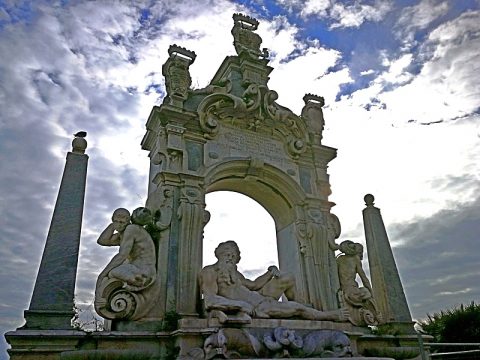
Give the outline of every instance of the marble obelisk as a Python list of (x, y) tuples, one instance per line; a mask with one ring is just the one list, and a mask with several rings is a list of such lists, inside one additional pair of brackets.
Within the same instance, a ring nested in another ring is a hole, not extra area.
[(73, 316), (74, 295), (79, 249), (85, 192), (88, 157), (85, 153), (87, 143), (85, 139), (86, 132), (78, 132), (72, 143), (72, 151), (67, 154), (66, 163), (48, 234), (29, 308), (24, 314), (26, 323), (22, 328), (31, 329), (71, 329), (71, 320)]
[(384, 321), (388, 324), (397, 324), (398, 330), (404, 333), (409, 333), (413, 331), (413, 324), (411, 315), (396, 264), (381, 214), (380, 209), (374, 206), (374, 196), (368, 193), (364, 198), (367, 207), (363, 211), (364, 226), (367, 248), (370, 273), (372, 284), (373, 294)]

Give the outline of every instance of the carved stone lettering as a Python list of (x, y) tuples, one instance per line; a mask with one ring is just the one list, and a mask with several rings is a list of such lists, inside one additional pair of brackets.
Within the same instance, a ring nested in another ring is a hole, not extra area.
[(252, 156), (283, 169), (291, 168), (295, 166), (294, 164), (286, 159), (284, 147), (281, 142), (273, 140), (253, 132), (239, 132), (237, 128), (235, 131), (227, 131), (217, 137), (218, 143), (211, 143), (209, 150), (219, 154), (223, 154), (226, 156)]

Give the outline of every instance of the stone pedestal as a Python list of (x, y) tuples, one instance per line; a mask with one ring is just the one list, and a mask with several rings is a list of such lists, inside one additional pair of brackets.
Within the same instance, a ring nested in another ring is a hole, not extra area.
[[(206, 338), (218, 332), (222, 327), (216, 321), (210, 322), (205, 319), (195, 319), (191, 318), (179, 320), (177, 329), (172, 331), (107, 331), (87, 333), (82, 331), (68, 330), (19, 330), (6, 333), (5, 337), (13, 349), (8, 350), (11, 360), (29, 360), (118, 359), (177, 359), (188, 360), (203, 359), (203, 357), (192, 357), (192, 354), (200, 354), (191, 349), (202, 349)], [(368, 329), (355, 327), (350, 324), (324, 321), (254, 319), (250, 325), (241, 328), (253, 334), (260, 335), (281, 326), (302, 333), (325, 329), (342, 331), (350, 338), (353, 354), (349, 359), (391, 360), (412, 358), (419, 355), (418, 340), (416, 336), (410, 335), (397, 336), (389, 335), (378, 336), (370, 334)], [(317, 359), (315, 356), (303, 359)], [(428, 341), (431, 337), (424, 337)]]

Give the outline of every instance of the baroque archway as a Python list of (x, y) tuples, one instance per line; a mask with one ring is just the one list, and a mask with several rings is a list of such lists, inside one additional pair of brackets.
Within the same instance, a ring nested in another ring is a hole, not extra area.
[(166, 81), (167, 93), (162, 105), (154, 107), (147, 122), (147, 130), (141, 146), (148, 151), (151, 161), (149, 192), (147, 207), (160, 214), (166, 214), (161, 222), (165, 226), (160, 240), (158, 261), (162, 287), (162, 304), (160, 314), (172, 309), (184, 316), (198, 316), (198, 297), (197, 277), (202, 265), (202, 231), (210, 216), (205, 210), (205, 194), (212, 191), (229, 190), (240, 192), (259, 202), (275, 220), (280, 269), (295, 274), (300, 300), (320, 310), (337, 309), (338, 278), (334, 254), (327, 244), (338, 235), (338, 219), (329, 213), (333, 203), (329, 202), (330, 186), (326, 166), (336, 155), (336, 149), (322, 145), (323, 115), (323, 98), (310, 94), (304, 96), (305, 105), (300, 116), (276, 102), (277, 92), (268, 88), (268, 75), (273, 70), (268, 64), (268, 51), (260, 50), (261, 38), (255, 33), (258, 21), (243, 15), (235, 14), (232, 32), (237, 55), (226, 57), (209, 85), (205, 88), (192, 90), (189, 67), (196, 57), (195, 53), (175, 45), (169, 48), (169, 57), (162, 69)]

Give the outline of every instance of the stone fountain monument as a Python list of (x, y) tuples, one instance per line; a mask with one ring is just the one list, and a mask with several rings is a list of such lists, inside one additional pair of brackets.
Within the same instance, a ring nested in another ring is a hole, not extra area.
[[(298, 358), (327, 358), (367, 356), (401, 359), (413, 358), (419, 355), (413, 324), (379, 209), (373, 206), (373, 196), (367, 194), (364, 219), (371, 283), (362, 268), (363, 245), (346, 240), (337, 243), (341, 230), (340, 221), (331, 211), (328, 165), (336, 156), (336, 150), (322, 143), (324, 98), (308, 93), (303, 98), (305, 105), (300, 116), (276, 102), (278, 94), (268, 87), (270, 68), (267, 50), (261, 48), (262, 38), (255, 32), (259, 21), (241, 14), (234, 14), (232, 33), (236, 55), (227, 56), (207, 87), (192, 90), (189, 67), (197, 58), (194, 52), (173, 44), (168, 50), (169, 58), (162, 67), (167, 93), (161, 106), (154, 106), (146, 123), (146, 132), (141, 145), (151, 158), (147, 204), (131, 212), (126, 209), (113, 210), (112, 221), (99, 236), (98, 245), (118, 246), (119, 250), (98, 277), (95, 292), (95, 310), (106, 319), (106, 331), (89, 333), (70, 329), (68, 322), (73, 299), (79, 231), (72, 241), (73, 262), (64, 266), (74, 275), (61, 271), (47, 281), (43, 269), (52, 263), (59, 243), (48, 239), (30, 308), (25, 314), (26, 326), (6, 334), (11, 359), (117, 359), (186, 359), (291, 357)], [(234, 241), (224, 241), (215, 251), (218, 262), (202, 268), (203, 230), (211, 215), (205, 210), (205, 194), (219, 190), (235, 191), (247, 195), (260, 203), (275, 219), (279, 267), (272, 266), (256, 279), (246, 279), (237, 269), (241, 251)], [(63, 218), (81, 225), (84, 182), (69, 208), (67, 196), (56, 201)], [(80, 157), (75, 170), (86, 176), (86, 142), (82, 150), (68, 156)], [(69, 284), (68, 299), (55, 297), (62, 290), (63, 284)], [(55, 214), (51, 225), (61, 230), (69, 224), (55, 225)], [(73, 205), (81, 211), (71, 215)], [(71, 175), (66, 182), (72, 185), (75, 181)]]

